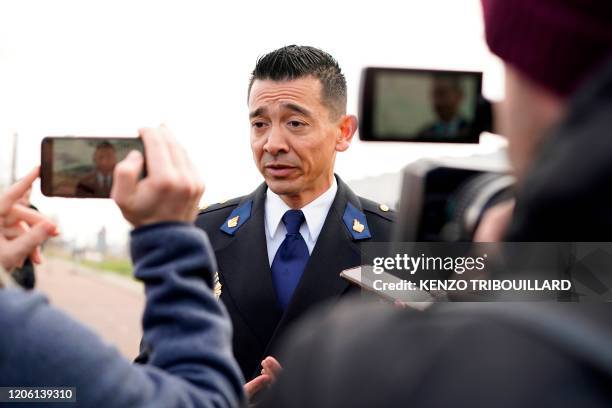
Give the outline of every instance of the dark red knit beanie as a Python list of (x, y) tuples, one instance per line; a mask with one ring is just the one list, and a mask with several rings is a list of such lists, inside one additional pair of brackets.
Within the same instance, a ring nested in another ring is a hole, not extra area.
[(492, 51), (507, 63), (547, 89), (560, 96), (569, 96), (592, 73), (605, 63), (607, 59), (612, 57), (612, 0), (482, 0), (487, 44)]

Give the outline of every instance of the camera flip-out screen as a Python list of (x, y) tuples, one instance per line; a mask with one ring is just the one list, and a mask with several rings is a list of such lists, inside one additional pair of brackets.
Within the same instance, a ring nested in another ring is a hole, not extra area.
[(384, 68), (370, 67), (363, 70), (360, 104), (360, 124), (359, 131), (361, 140), (380, 141), (434, 142), (453, 143), (478, 143), (481, 132), (490, 130), (491, 126), (490, 104), (481, 97), (482, 72)]

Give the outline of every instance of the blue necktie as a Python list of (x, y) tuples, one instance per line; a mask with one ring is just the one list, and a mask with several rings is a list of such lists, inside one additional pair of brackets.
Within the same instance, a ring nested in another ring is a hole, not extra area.
[(283, 215), (282, 220), (286, 227), (287, 233), (285, 238), (275, 255), (271, 268), (273, 284), (282, 310), (285, 310), (295, 290), (304, 271), (307, 262), (309, 258), (309, 253), (308, 248), (303, 238), (299, 232), (300, 227), (304, 221), (304, 215), (301, 210), (289, 210)]

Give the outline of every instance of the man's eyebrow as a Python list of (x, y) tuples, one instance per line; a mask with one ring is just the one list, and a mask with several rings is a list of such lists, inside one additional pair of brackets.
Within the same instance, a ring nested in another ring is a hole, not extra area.
[(311, 112), (307, 109), (296, 104), (292, 103), (286, 103), (281, 105), (283, 106), (281, 107), (287, 108), (289, 109), (305, 116), (311, 117), (313, 116)]
[(266, 108), (262, 107), (260, 107), (249, 113), (249, 118), (251, 119), (255, 117), (260, 116), (266, 113)]

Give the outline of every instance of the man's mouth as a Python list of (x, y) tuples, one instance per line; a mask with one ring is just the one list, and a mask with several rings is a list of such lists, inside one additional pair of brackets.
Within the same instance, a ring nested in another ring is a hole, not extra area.
[(279, 163), (269, 163), (264, 166), (266, 173), (273, 177), (286, 177), (290, 175), (294, 171), (296, 167), (287, 164)]

